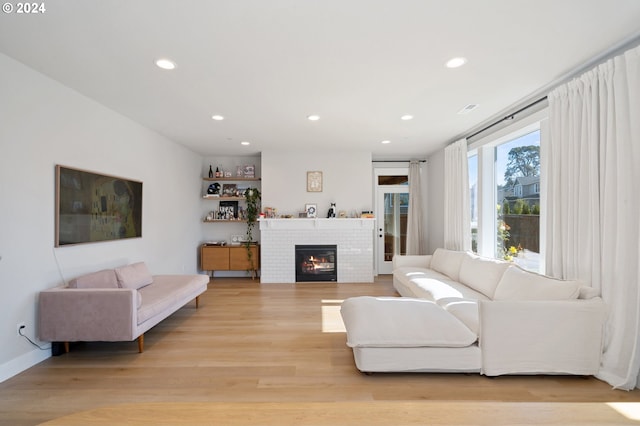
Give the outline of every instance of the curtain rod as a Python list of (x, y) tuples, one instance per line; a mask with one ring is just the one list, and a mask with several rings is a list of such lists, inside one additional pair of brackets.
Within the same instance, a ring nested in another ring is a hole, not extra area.
[(508, 115), (492, 123), (477, 131), (470, 135), (466, 136), (467, 141), (472, 138), (506, 121), (514, 120), (516, 115), (543, 102), (547, 100), (547, 96), (543, 96), (537, 100), (532, 102), (527, 105)]
[(386, 162), (391, 163), (399, 163), (406, 162), (417, 161), (422, 163), (428, 161), (423, 159), (424, 160), (372, 160), (373, 163), (377, 162), (386, 163)]

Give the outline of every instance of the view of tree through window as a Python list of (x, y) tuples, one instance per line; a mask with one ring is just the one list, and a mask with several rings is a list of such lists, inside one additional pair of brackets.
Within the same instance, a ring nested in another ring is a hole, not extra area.
[(497, 223), (496, 242), (496, 257), (515, 262), (528, 269), (537, 270), (539, 263), (540, 239), (540, 131), (538, 130), (497, 146), (495, 150), (495, 167)]

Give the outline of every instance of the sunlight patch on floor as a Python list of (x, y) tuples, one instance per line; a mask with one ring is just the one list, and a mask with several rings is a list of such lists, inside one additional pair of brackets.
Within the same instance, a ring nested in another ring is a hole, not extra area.
[(631, 420), (640, 421), (640, 403), (626, 403), (615, 402), (611, 403), (605, 403), (610, 407), (622, 415)]
[(322, 317), (322, 332), (327, 333), (335, 333), (346, 332), (346, 330), (340, 314), (340, 308), (343, 300), (333, 300), (327, 299), (322, 301), (321, 311)]

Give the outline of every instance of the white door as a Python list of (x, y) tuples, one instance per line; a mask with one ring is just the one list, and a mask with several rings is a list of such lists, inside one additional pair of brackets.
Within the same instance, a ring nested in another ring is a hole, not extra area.
[(377, 262), (378, 274), (392, 274), (392, 259), (395, 254), (406, 254), (406, 233), (409, 195), (408, 188), (405, 184), (404, 186), (379, 186), (377, 192), (376, 228), (377, 250)]

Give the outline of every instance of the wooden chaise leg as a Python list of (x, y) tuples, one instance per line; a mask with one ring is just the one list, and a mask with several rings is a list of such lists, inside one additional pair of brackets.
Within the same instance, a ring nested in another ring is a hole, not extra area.
[(69, 353), (69, 343), (70, 342), (66, 341), (64, 342), (63, 343), (64, 349), (64, 353)]
[(139, 353), (143, 353), (144, 349), (144, 334), (141, 334), (138, 338), (137, 340)]
[(196, 305), (196, 309), (198, 309), (199, 305), (199, 300), (200, 296), (196, 296), (195, 301)]

